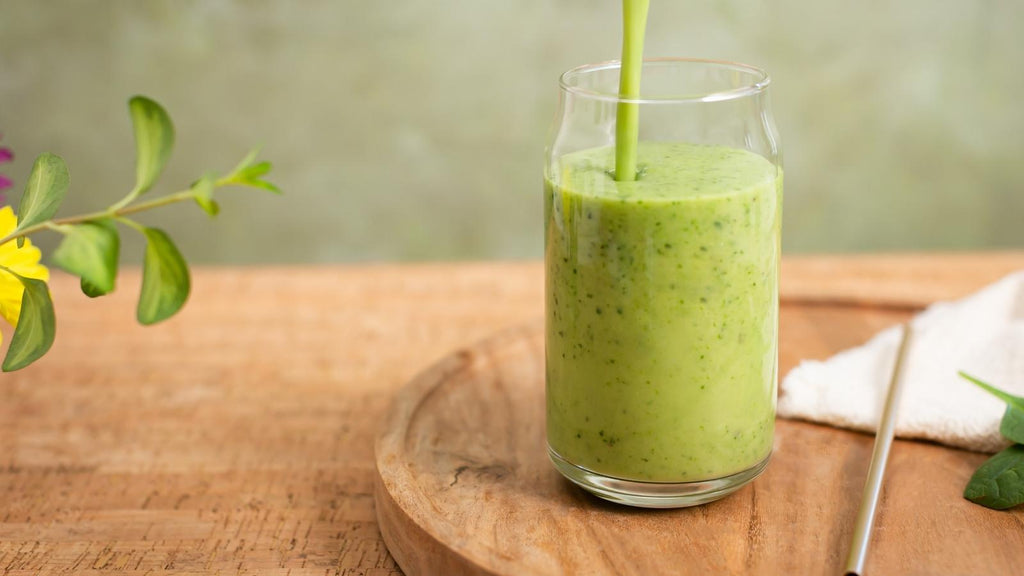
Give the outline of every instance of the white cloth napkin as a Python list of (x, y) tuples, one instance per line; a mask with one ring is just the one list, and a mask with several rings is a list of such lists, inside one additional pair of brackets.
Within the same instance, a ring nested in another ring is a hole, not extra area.
[[(900, 437), (926, 439), (957, 447), (993, 453), (1009, 444), (999, 435), (999, 425), (1006, 405), (957, 374), (961, 370), (1010, 393), (1024, 396), (1024, 271), (1019, 271), (961, 300), (934, 304), (912, 320), (913, 336), (907, 353), (902, 394), (897, 420), (896, 434)], [(789, 373), (782, 382), (778, 410), (780, 416), (808, 420), (856, 430), (875, 431), (883, 407), (900, 339), (900, 328), (896, 326), (879, 333), (864, 345), (842, 352), (825, 361), (804, 361)]]

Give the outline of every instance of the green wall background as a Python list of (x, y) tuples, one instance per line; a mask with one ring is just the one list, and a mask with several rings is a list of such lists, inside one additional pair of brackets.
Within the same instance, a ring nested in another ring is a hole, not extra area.
[[(0, 0), (0, 132), (19, 157), (5, 172), (23, 184), (34, 155), (49, 149), (65, 156), (74, 181), (65, 214), (107, 204), (122, 195), (133, 181), (133, 145), (124, 101), (133, 93), (146, 93), (165, 104), (178, 124), (178, 145), (161, 189), (169, 191), (209, 169), (228, 169), (256, 142), (276, 164), (275, 179), (288, 193), (282, 198), (256, 193), (226, 193), (217, 223), (190, 205), (156, 215), (193, 262), (232, 263), (447, 259), (537, 258), (541, 255), (540, 176), (543, 145), (557, 99), (556, 76), (573, 65), (617, 57), (620, 2), (616, 0), (246, 1)], [(739, 60), (763, 66), (774, 76), (774, 104), (786, 156), (785, 249), (802, 252), (1024, 247), (1024, 105), (1024, 3), (1013, 0), (918, 0), (848, 3), (774, 0), (699, 2), (652, 0), (647, 53)], [(134, 240), (125, 252), (137, 261), (141, 244)]]

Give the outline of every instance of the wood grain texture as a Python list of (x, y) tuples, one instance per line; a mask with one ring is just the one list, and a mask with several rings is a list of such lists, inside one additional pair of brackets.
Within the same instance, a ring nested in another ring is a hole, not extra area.
[(52, 286), (59, 319), (57, 342), (49, 356), (25, 371), (0, 375), (0, 571), (14, 574), (167, 571), (176, 573), (386, 576), (400, 574), (379, 536), (373, 506), (373, 438), (394, 392), (418, 371), (452, 349), (540, 312), (540, 269), (537, 264), (336, 267), (318, 269), (196, 270), (192, 300), (179, 317), (157, 327), (141, 328), (133, 320), (139, 275), (128, 273), (113, 296), (92, 301), (79, 294), (76, 280), (57, 275)]
[[(377, 447), (378, 470), (377, 511), (384, 538), (400, 565), (411, 575), (704, 574), (840, 574), (873, 446), (872, 437), (798, 422), (779, 421), (773, 460), (762, 477), (728, 498), (702, 507), (667, 511), (638, 510), (606, 503), (576, 488), (558, 474), (547, 460), (544, 430), (544, 370), (542, 329), (539, 325), (505, 333), (453, 354), (417, 378), (399, 395)], [(963, 485), (984, 456), (922, 443), (896, 442), (868, 566), (868, 574), (1018, 574), (1024, 557), (1024, 509), (1003, 513), (983, 509), (960, 498)], [(858, 343), (881, 327), (907, 318), (909, 311), (869, 312), (861, 309), (788, 306), (782, 310), (784, 370), (798, 359), (805, 339), (821, 342), (820, 325), (828, 328), (836, 345)]]
[[(373, 440), (398, 389), (436, 359), (502, 329), (542, 317), (542, 269), (538, 263), (196, 270), (192, 300), (181, 315), (158, 327), (140, 328), (133, 320), (139, 275), (129, 270), (113, 296), (91, 301), (80, 295), (75, 280), (56, 274), (52, 286), (59, 319), (59, 336), (51, 354), (25, 371), (0, 375), (0, 571), (12, 574), (91, 573), (95, 572), (209, 574), (332, 574), (381, 576), (401, 573), (381, 541), (375, 516)], [(848, 311), (838, 306), (816, 306), (812, 317), (783, 314), (783, 334), (809, 342), (802, 355), (820, 358), (855, 341), (830, 329), (828, 324)], [(965, 473), (985, 457), (924, 445), (942, 471), (926, 483)], [(793, 525), (758, 527), (754, 551), (777, 546), (772, 539), (806, 517), (837, 512), (804, 508), (791, 511)], [(987, 274), (997, 276), (1024, 265), (1024, 260), (975, 255)], [(843, 461), (866, 462), (871, 439), (857, 434), (836, 432), (851, 442)], [(866, 309), (858, 317), (866, 334), (892, 321), (891, 311)], [(830, 258), (787, 264), (787, 274), (795, 277), (837, 262)], [(962, 531), (972, 528), (952, 514), (945, 530)], [(783, 348), (782, 363), (790, 367), (799, 355)], [(895, 451), (893, 466), (915, 466)], [(952, 486), (949, 498), (936, 501), (957, 503), (959, 486)], [(814, 289), (787, 281), (785, 291)], [(907, 524), (890, 524), (885, 530), (910, 530)], [(805, 555), (816, 551), (790, 548), (790, 554)], [(997, 515), (990, 522), (1008, 522), (1012, 516)], [(821, 542), (837, 540), (837, 535), (824, 533)]]
[(804, 256), (788, 257), (783, 260), (781, 278), (783, 298), (793, 302), (861, 304), (880, 307), (920, 308), (937, 301), (959, 298), (985, 285), (996, 281), (1011, 271), (1023, 269), (1024, 251), (1002, 251), (982, 255), (966, 252), (952, 253), (861, 255), (848, 255), (841, 257)]

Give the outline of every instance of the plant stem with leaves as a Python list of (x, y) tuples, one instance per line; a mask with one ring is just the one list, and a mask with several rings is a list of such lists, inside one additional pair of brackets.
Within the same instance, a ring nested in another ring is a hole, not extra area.
[[(27, 236), (47, 229), (65, 236), (52, 256), (53, 263), (80, 278), (82, 291), (92, 298), (114, 291), (120, 253), (119, 223), (143, 235), (146, 241), (142, 286), (137, 309), (137, 320), (144, 325), (153, 324), (171, 317), (181, 309), (190, 294), (191, 282), (187, 263), (168, 235), (160, 229), (144, 226), (128, 216), (184, 201), (193, 201), (212, 218), (220, 212), (213, 193), (220, 188), (235, 186), (257, 188), (279, 193), (277, 187), (262, 178), (271, 170), (270, 162), (256, 162), (257, 151), (253, 151), (230, 172), (223, 176), (205, 175), (183, 190), (148, 200), (140, 200), (156, 183), (173, 149), (175, 134), (170, 117), (157, 102), (137, 95), (128, 102), (136, 143), (136, 183), (127, 195), (106, 209), (72, 217), (54, 218), (68, 190), (70, 179), (65, 162), (57, 155), (45, 152), (36, 159), (19, 205), (17, 227), (0, 240), (0, 247), (12, 241), (21, 246)], [(56, 318), (46, 282), (22, 276), (0, 264), (0, 273), (12, 274), (24, 287), (22, 305), (14, 335), (2, 365), (4, 372), (20, 369), (39, 359), (51, 348), (56, 332)]]

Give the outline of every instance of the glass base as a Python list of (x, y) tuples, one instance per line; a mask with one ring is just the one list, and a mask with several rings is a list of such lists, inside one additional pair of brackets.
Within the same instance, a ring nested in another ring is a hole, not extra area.
[(563, 458), (549, 446), (549, 456), (556, 469), (571, 482), (600, 498), (616, 503), (645, 508), (677, 508), (701, 505), (723, 498), (752, 481), (764, 471), (770, 459), (770, 455), (749, 469), (721, 478), (690, 482), (648, 482), (627, 480), (603, 475), (573, 464)]

